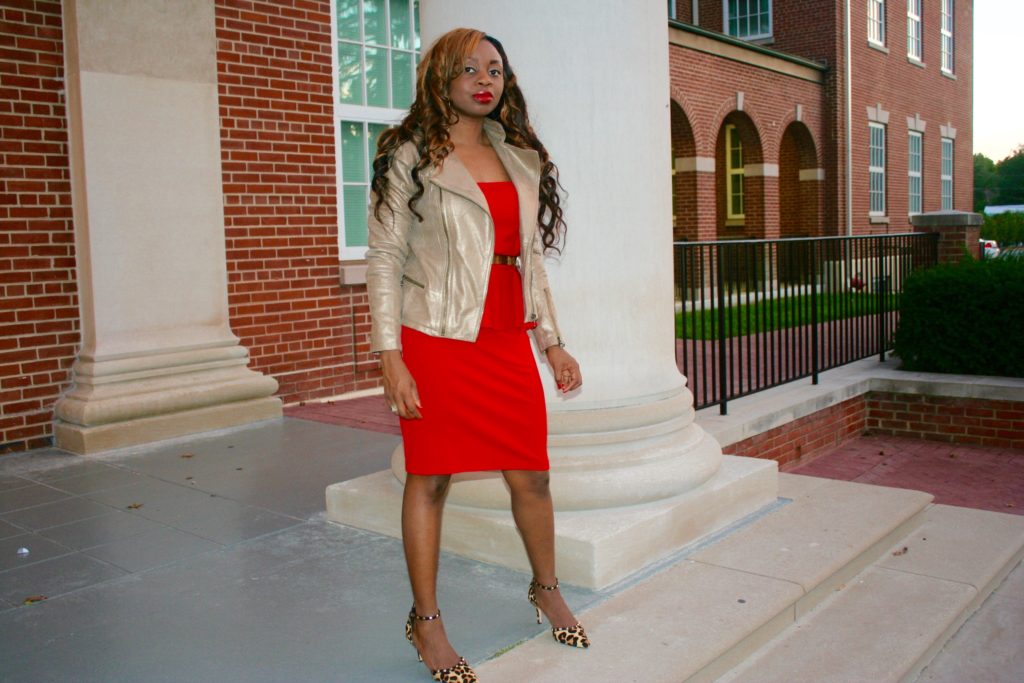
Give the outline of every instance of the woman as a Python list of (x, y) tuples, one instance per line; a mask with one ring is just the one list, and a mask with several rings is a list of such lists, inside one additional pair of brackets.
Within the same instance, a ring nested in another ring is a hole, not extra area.
[(476, 681), (476, 676), (448, 642), (435, 596), (443, 504), (453, 472), (501, 470), (511, 494), (513, 516), (524, 542), (534, 576), (527, 595), (539, 622), (547, 614), (556, 641), (579, 648), (590, 643), (560, 594), (554, 566), (553, 510), (548, 485), (547, 430), (543, 391), (529, 344), (528, 329), (552, 368), (560, 392), (571, 392), (583, 384), (578, 364), (562, 347), (542, 256), (545, 250), (555, 250), (564, 229), (556, 169), (528, 122), (526, 104), (500, 42), (478, 30), (456, 29), (442, 36), (423, 56), (417, 71), (417, 96), (402, 124), (382, 134), (374, 162), (367, 274), (372, 320), (372, 348), (382, 362), (385, 397), (401, 420), (407, 471), (402, 514), (403, 541), (414, 600), (405, 633), (437, 681)]

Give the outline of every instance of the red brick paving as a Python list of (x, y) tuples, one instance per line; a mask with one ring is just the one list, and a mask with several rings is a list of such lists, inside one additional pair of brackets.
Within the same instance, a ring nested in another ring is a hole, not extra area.
[(1024, 450), (959, 444), (951, 444), (888, 436), (860, 436), (805, 464), (785, 470), (790, 473), (925, 491), (934, 495), (937, 503), (1022, 515), (1024, 511)]
[(392, 414), (388, 408), (383, 395), (375, 395), (359, 398), (319, 403), (310, 403), (286, 407), (283, 412), (286, 416), (367, 430), (381, 433), (400, 434), (399, 421), (398, 417)]
[[(934, 495), (937, 503), (1024, 515), (1024, 450), (1016, 449), (944, 443), (889, 436), (860, 436), (797, 467), (782, 469), (790, 473), (925, 491)], [(287, 416), (391, 434), (399, 434), (398, 418), (390, 413), (382, 395), (287, 407), (284, 412)]]

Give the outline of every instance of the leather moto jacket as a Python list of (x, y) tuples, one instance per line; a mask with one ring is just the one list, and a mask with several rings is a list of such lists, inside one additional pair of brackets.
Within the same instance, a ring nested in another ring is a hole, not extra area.
[[(371, 351), (401, 349), (401, 325), (430, 335), (475, 342), (480, 327), (494, 251), (494, 228), (485, 197), (456, 154), (449, 154), (441, 168), (428, 167), (419, 174), (425, 193), (414, 203), (422, 222), (409, 209), (408, 198), (417, 190), (410, 174), (419, 157), (414, 144), (408, 141), (396, 151), (389, 173), (388, 201), (381, 207), (379, 220), (374, 215), (375, 194), (371, 199), (368, 227), (367, 283), (372, 324)], [(536, 151), (507, 145), (502, 124), (488, 119), (483, 123), (486, 134), (516, 188), (519, 200), (521, 252), (520, 259), (525, 315), (539, 350), (562, 344), (543, 260), (541, 236), (538, 227), (540, 161)]]

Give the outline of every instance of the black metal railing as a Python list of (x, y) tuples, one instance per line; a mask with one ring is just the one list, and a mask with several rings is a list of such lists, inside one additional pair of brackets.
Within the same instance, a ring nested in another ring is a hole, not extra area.
[(808, 376), (817, 384), (819, 372), (876, 354), (883, 360), (898, 321), (902, 284), (911, 271), (937, 263), (936, 234), (910, 233), (890, 235), (675, 243), (676, 326), (677, 364), (687, 377), (697, 409), (717, 404), (725, 415), (729, 400)]

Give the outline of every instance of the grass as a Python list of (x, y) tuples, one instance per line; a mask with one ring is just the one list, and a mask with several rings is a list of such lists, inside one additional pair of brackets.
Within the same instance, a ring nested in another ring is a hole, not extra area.
[[(725, 334), (727, 338), (806, 325), (812, 323), (811, 306), (811, 297), (807, 295), (755, 301), (751, 294), (751, 302), (734, 305), (726, 308)], [(845, 319), (878, 312), (879, 297), (877, 293), (847, 293), (821, 294), (816, 296), (818, 322)], [(676, 338), (712, 340), (719, 339), (717, 309), (709, 307), (705, 310), (684, 311), (676, 314)], [(887, 296), (886, 308), (890, 310), (898, 305), (894, 296)], [(686, 323), (686, 336), (682, 335), (684, 318)]]

